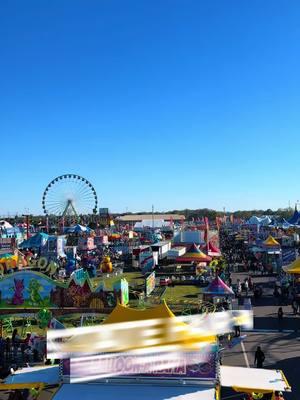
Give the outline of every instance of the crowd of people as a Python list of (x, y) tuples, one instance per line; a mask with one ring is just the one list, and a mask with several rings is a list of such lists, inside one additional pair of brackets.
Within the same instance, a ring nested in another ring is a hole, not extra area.
[(22, 367), (45, 361), (46, 349), (46, 343), (45, 338), (40, 337), (33, 333), (26, 333), (25, 337), (21, 337), (19, 334), (18, 329), (15, 328), (12, 333), (11, 337), (7, 336), (6, 338), (0, 337), (0, 376), (5, 374), (9, 369), (10, 366), (17, 370), (18, 367)]

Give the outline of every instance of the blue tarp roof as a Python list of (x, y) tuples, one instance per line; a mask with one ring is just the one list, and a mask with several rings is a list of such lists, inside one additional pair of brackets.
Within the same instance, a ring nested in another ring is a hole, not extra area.
[(65, 228), (65, 233), (78, 233), (87, 232), (91, 232), (91, 229), (88, 227), (78, 224), (76, 225), (71, 227)]
[(44, 233), (39, 233), (22, 242), (19, 246), (19, 248), (23, 249), (26, 248), (39, 248), (44, 246), (47, 242), (49, 238), (49, 235)]
[(277, 218), (273, 219), (272, 224), (269, 226), (277, 227), (285, 229), (287, 229), (293, 226), (293, 224), (289, 223), (285, 218), (281, 217), (282, 218)]
[(21, 229), (20, 231), (19, 227), (14, 227), (10, 228), (4, 228), (3, 231), (8, 235), (14, 235), (19, 234), (21, 233)]
[(10, 375), (5, 381), (6, 384), (23, 383), (40, 382), (48, 384), (58, 384), (60, 380), (59, 371), (59, 366), (39, 366), (35, 367), (30, 367), (19, 370), (13, 375)]
[(290, 224), (297, 224), (299, 223), (300, 215), (300, 214), (296, 208), (293, 215), (288, 221)]

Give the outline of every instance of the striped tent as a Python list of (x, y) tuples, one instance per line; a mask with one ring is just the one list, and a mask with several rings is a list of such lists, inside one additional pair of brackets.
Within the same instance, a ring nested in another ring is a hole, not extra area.
[(198, 262), (196, 263), (205, 262), (209, 262), (213, 259), (211, 257), (207, 255), (198, 248), (195, 243), (194, 244), (190, 246), (190, 247), (184, 255), (177, 258), (176, 261), (179, 262)]
[(224, 296), (234, 296), (234, 293), (232, 289), (227, 286), (219, 276), (217, 276), (208, 286), (204, 291), (203, 294), (209, 295)]

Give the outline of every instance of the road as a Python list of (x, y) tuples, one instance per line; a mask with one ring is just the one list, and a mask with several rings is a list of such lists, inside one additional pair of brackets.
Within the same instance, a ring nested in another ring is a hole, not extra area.
[[(256, 282), (262, 285), (264, 293), (263, 297), (254, 303), (253, 309), (254, 313), (254, 332), (241, 332), (247, 335), (246, 339), (243, 341), (243, 345), (239, 344), (229, 350), (225, 350), (223, 354), (223, 365), (238, 366), (254, 368), (254, 354), (257, 347), (260, 345), (266, 357), (264, 368), (277, 369), (281, 369), (292, 387), (292, 393), (285, 393), (285, 399), (290, 400), (300, 400), (300, 379), (299, 375), (300, 357), (300, 315), (293, 315), (291, 306), (283, 306), (284, 316), (282, 326), (279, 327), (277, 313), (279, 305), (277, 300), (273, 295), (273, 278), (257, 278)], [(246, 274), (233, 274), (233, 283), (238, 279), (243, 280)], [(233, 392), (225, 391), (221, 394), (225, 397), (233, 395)]]
[(244, 352), (241, 343), (229, 350), (225, 350), (223, 353), (223, 365), (247, 367), (247, 359), (251, 368), (254, 368), (254, 354), (258, 345), (260, 345), (266, 357), (264, 368), (271, 369), (279, 369), (283, 370), (286, 377), (292, 388), (292, 393), (286, 393), (285, 398), (289, 400), (293, 399), (297, 400), (300, 399), (300, 379), (299, 375), (300, 355), (300, 335), (296, 333), (264, 332), (246, 332), (247, 338), (243, 341), (244, 347)]

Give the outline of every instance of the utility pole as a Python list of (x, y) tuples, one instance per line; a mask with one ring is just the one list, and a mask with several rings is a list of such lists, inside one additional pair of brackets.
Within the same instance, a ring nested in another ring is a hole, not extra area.
[(154, 231), (154, 205), (152, 205), (152, 228)]
[(23, 214), (21, 215), (27, 219), (25, 219), (26, 223), (26, 238), (28, 241), (29, 237), (29, 220), (30, 214)]

